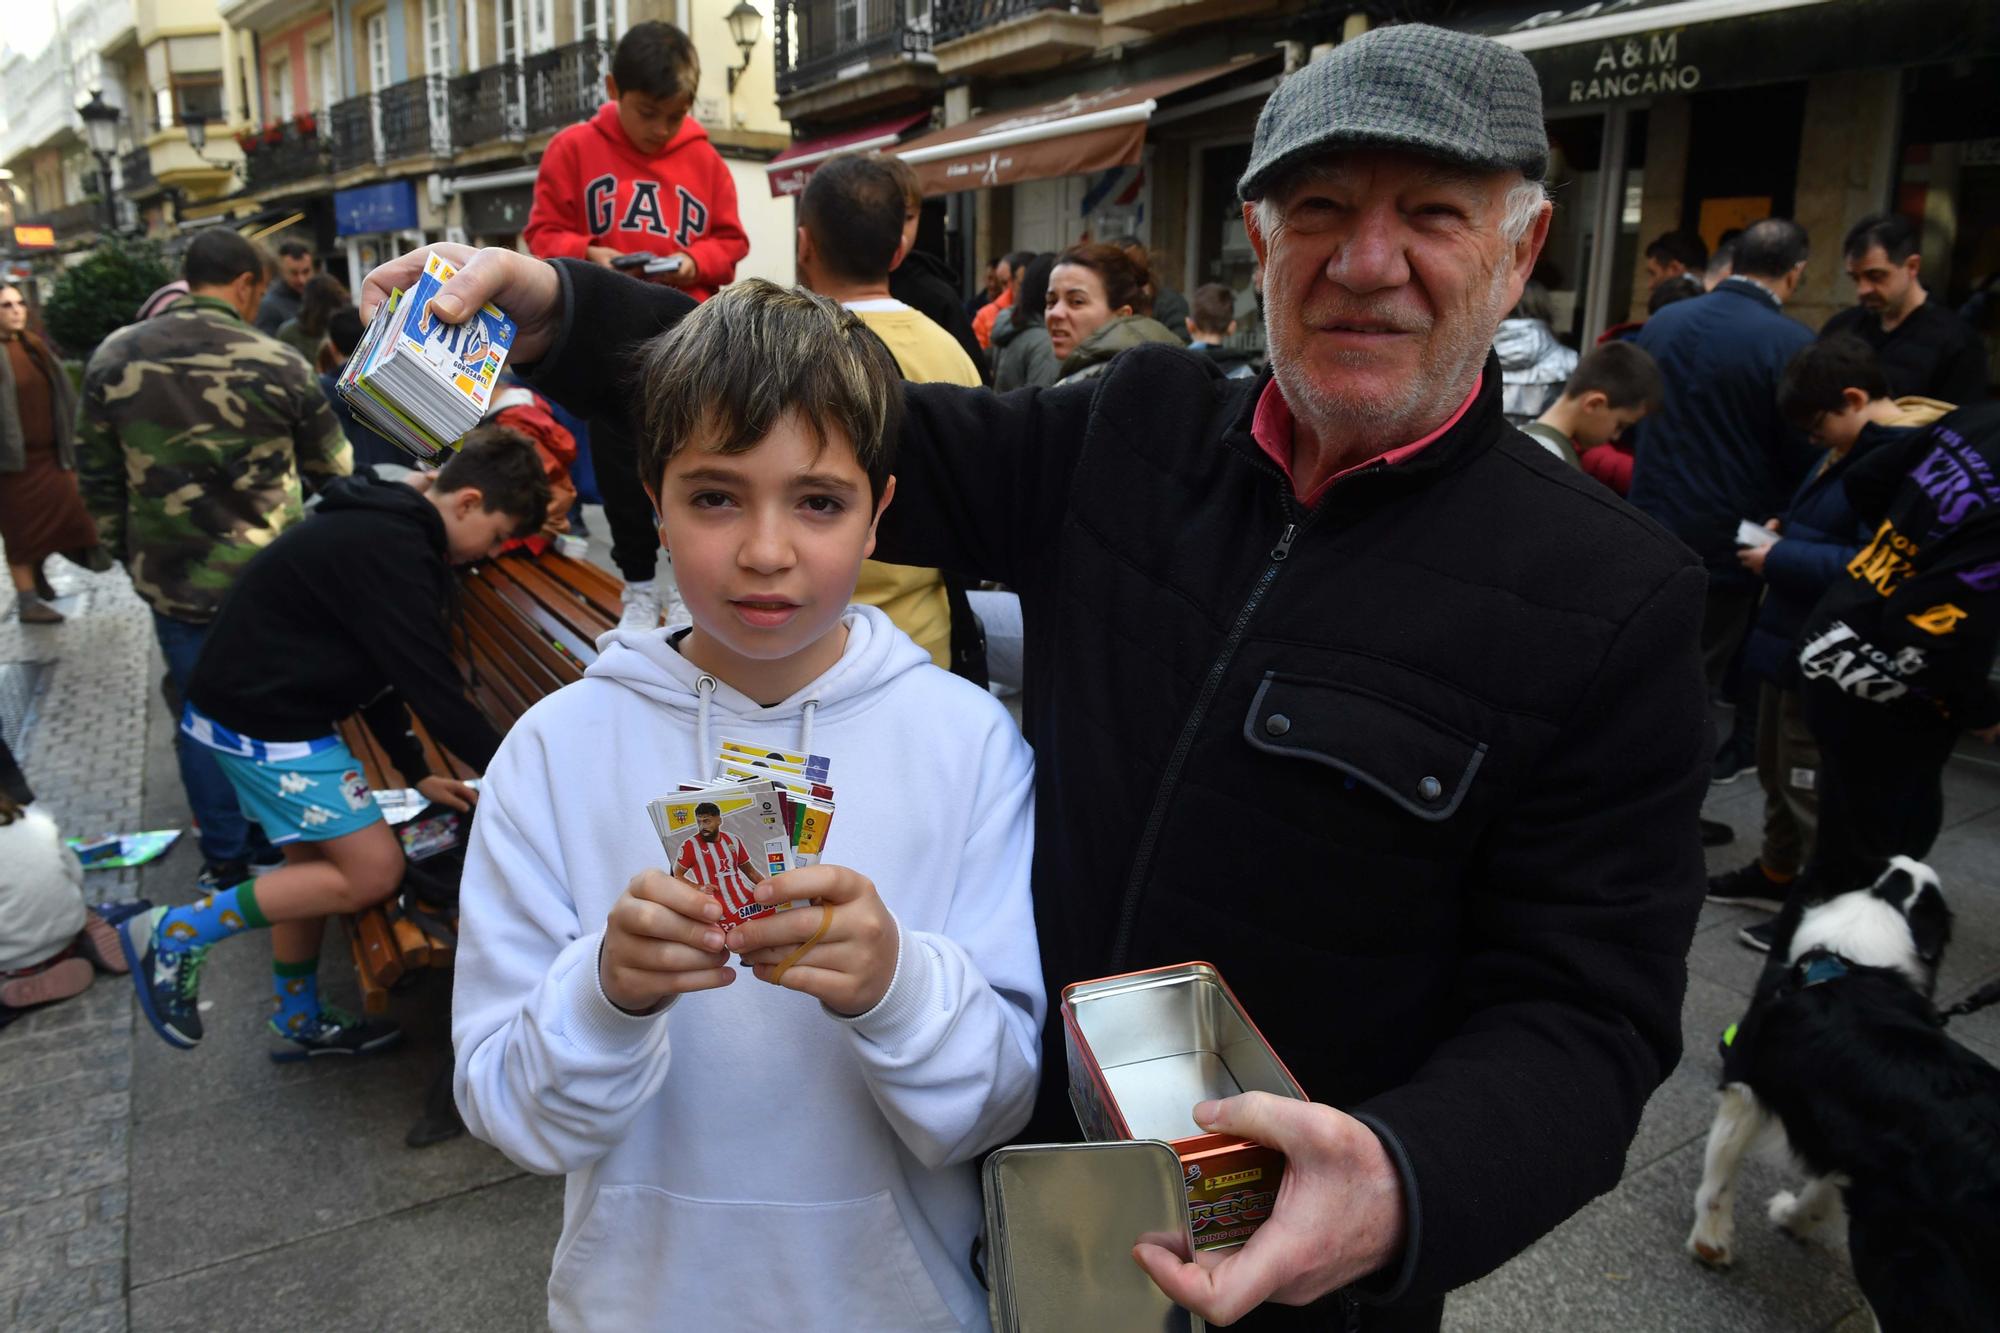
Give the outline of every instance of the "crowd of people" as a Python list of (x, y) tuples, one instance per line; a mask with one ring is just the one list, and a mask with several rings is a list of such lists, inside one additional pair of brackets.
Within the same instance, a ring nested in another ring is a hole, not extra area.
[[(1812, 256), (1804, 227), (1773, 217), (1707, 244), (1675, 231), (1645, 247), (1649, 315), (1568, 347), (1535, 271), (1551, 214), (1539, 86), (1524, 57), (1484, 39), (1406, 24), (1343, 43), (1271, 94), (1239, 188), (1259, 281), (1175, 291), (1131, 237), (995, 255), (971, 300), (917, 240), (922, 190), (898, 157), (845, 152), (820, 163), (797, 201), (796, 289), (734, 278), (748, 248), (726, 169), (691, 114), (700, 66), (677, 28), (644, 22), (618, 42), (599, 115), (555, 136), (541, 162), (523, 252), (432, 246), (460, 267), (431, 310), (448, 323), (493, 300), (517, 322), (513, 377), (447, 464), (427, 474), (345, 412), (333, 381), (373, 312), (431, 251), (386, 263), (355, 295), (291, 240), (275, 256), (221, 226), (187, 243), (182, 282), (92, 352), (76, 396), (13, 287), (0, 287), (0, 525), (24, 623), (58, 622), (42, 561), (121, 562), (154, 617), (203, 864), (196, 901), (82, 917), (75, 866), (19, 792), (0, 799), (0, 839), (47, 888), (35, 940), (0, 939), (0, 1018), (129, 967), (146, 1020), (177, 1048), (201, 1043), (200, 976), (209, 949), (253, 930), (271, 943), (274, 1060), (376, 1052), (401, 1033), (319, 999), (323, 921), (395, 895), (405, 862), (335, 724), (356, 715), (425, 797), (476, 816), (463, 878), (453, 1022), (457, 1101), (471, 1130), (529, 1168), (570, 1177), (549, 1311), (558, 1327), (639, 1325), (668, 1305), (689, 1323), (979, 1326), (977, 1157), (999, 1142), (1075, 1137), (1056, 999), (1068, 983), (1205, 955), (1218, 965), (1313, 1100), (1244, 1095), (1191, 1108), (1200, 1126), (1279, 1147), (1290, 1166), (1275, 1214), (1241, 1251), (1206, 1263), (1137, 1237), (1134, 1258), (1168, 1296), (1218, 1322), (1375, 1329), (1435, 1328), (1444, 1292), (1503, 1262), (1615, 1180), (1648, 1094), (1679, 1060), (1684, 961), (1701, 898), (1704, 790), (1755, 770), (1767, 800), (1757, 859), (1707, 883), (1708, 900), (1795, 911), (1937, 836), (1943, 764), (1960, 735), (2000, 738), (1991, 667), (2000, 599), (2000, 430), (1980, 338), (1923, 287), (1916, 227), (1894, 214), (1858, 221), (1840, 247), (1858, 299), (1817, 335), (1784, 312)], [(466, 696), (451, 654), (452, 567), (514, 549), (545, 556), (575, 514), (589, 464), (625, 597), (594, 666), (502, 735)], [(838, 762), (839, 854), (755, 891), (812, 906), (741, 924), (661, 860), (643, 805), (704, 768), (721, 734)], [(790, 1218), (783, 1280), (715, 1285), (710, 1250), (767, 1243), (777, 1213)], [(817, 1125), (727, 1156), (663, 1150), (691, 1120), (787, 1125)], [(429, 774), (409, 712), (484, 782)], [(1215, 873), (1224, 825), (1260, 862), (1252, 880)], [(1025, 737), (991, 693), (1025, 696)]]

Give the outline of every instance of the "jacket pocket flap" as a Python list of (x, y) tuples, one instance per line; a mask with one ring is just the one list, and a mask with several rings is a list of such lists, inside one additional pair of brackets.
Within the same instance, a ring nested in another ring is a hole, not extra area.
[(1413, 707), (1358, 686), (1267, 672), (1254, 696), (1243, 726), (1243, 738), (1258, 751), (1320, 763), (1371, 787), (1417, 818), (1436, 823), (1456, 813), (1485, 757), (1487, 746)]

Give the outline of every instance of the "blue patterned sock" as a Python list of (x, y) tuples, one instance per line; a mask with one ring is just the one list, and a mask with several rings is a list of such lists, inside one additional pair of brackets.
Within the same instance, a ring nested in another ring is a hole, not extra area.
[(269, 927), (269, 922), (255, 903), (254, 880), (246, 880), (236, 886), (210, 894), (194, 903), (169, 909), (159, 924), (160, 936), (168, 948), (183, 949), (198, 945), (211, 945), (247, 929)]
[(276, 1008), (271, 1021), (273, 1028), (282, 1035), (294, 1036), (312, 1029), (317, 1024), (320, 1013), (317, 984), (318, 959), (293, 963), (273, 961), (273, 980)]

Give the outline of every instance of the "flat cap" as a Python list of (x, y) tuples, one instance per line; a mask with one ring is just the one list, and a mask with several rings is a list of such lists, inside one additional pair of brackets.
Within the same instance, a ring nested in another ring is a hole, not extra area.
[(1428, 25), (1406, 24), (1375, 29), (1344, 43), (1283, 80), (1267, 99), (1258, 121), (1249, 164), (1238, 186), (1242, 200), (1255, 200), (1286, 171), (1321, 153), (1357, 147), (1401, 148), (1486, 170), (1519, 170), (1526, 179), (1540, 180), (1546, 172), (1548, 148), (1538, 76), (1525, 55), (1490, 39)]

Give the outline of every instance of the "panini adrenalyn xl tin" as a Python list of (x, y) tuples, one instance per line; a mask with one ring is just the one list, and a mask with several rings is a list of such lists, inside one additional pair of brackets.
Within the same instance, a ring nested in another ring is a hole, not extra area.
[(1206, 1132), (1191, 1119), (1195, 1104), (1251, 1091), (1309, 1100), (1211, 964), (1194, 962), (1069, 985), (1062, 997), (1070, 1099), (1088, 1141), (1163, 1140), (1172, 1145), (1182, 1165), (1193, 1243), (1202, 1250), (1240, 1245), (1270, 1213), (1285, 1163), (1278, 1151), (1235, 1136)]

